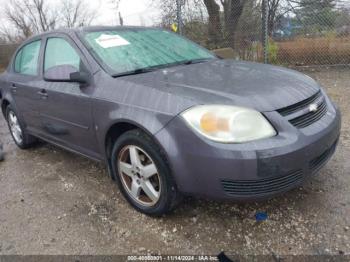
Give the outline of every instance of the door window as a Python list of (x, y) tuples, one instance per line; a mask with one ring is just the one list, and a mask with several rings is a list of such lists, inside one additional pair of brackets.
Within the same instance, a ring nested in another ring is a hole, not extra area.
[(41, 43), (41, 39), (37, 41), (33, 42), (26, 45), (17, 53), (15, 60), (15, 64), (14, 68), (16, 73), (18, 73), (28, 75), (37, 75), (38, 69), (38, 61)]
[(79, 56), (75, 49), (71, 46), (71, 44), (64, 39), (62, 38), (49, 38), (47, 42), (46, 51), (45, 49), (44, 69), (45, 71), (55, 66), (64, 65), (70, 65), (74, 67), (79, 71), (81, 61)]

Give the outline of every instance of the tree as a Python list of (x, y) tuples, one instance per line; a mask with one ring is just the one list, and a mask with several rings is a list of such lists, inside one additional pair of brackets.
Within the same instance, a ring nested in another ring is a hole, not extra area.
[(158, 0), (153, 0), (153, 4), (155, 8), (159, 8), (162, 12), (161, 13), (161, 20), (160, 22), (161, 26), (167, 27), (176, 22), (176, 1), (170, 0), (164, 0), (166, 1)]
[[(26, 1), (14, 0), (10, 0), (5, 8), (5, 17), (8, 21), (15, 29), (17, 34), (24, 39), (35, 33), (46, 31), (54, 28), (57, 22), (58, 14), (54, 10), (56, 9), (49, 9), (45, 1), (46, 0), (30, 0)], [(9, 33), (8, 29), (4, 32)]]
[(91, 24), (92, 22), (96, 17), (97, 13), (93, 10), (91, 10), (84, 0), (62, 0), (61, 5), (61, 23), (63, 27), (74, 28), (72, 27), (83, 26), (87, 26)]
[(9, 25), (1, 27), (0, 34), (10, 42), (17, 42), (22, 41), (32, 35), (35, 34), (47, 31), (52, 30), (58, 27), (72, 27), (86, 25), (90, 24), (96, 15), (96, 11), (92, 12), (87, 4), (82, 0), (61, 0), (56, 6), (47, 0), (9, 0), (4, 10), (5, 18)]
[(314, 30), (321, 31), (326, 28), (330, 28), (334, 27), (336, 20), (337, 13), (335, 10), (336, 5), (335, 0), (301, 0), (297, 1), (291, 0), (293, 2), (299, 6), (299, 7), (296, 13), (299, 18), (303, 24), (305, 28), (313, 29)]
[[(225, 35), (232, 48), (235, 48), (235, 41), (236, 43), (235, 35), (244, 6), (249, 1), (245, 0), (183, 0), (183, 5), (188, 7), (189, 12), (195, 12), (200, 9), (201, 11), (203, 4), (208, 14), (208, 33), (209, 39), (208, 44), (213, 48), (218, 46), (222, 42)], [(163, 24), (169, 24), (170, 21), (174, 22), (176, 18), (176, 5), (174, 0), (154, 0), (154, 2), (162, 11), (162, 20)], [(186, 22), (186, 12), (183, 12), (183, 21)], [(259, 0), (250, 0), (254, 2)], [(194, 22), (191, 19), (189, 22)]]
[(220, 40), (221, 40), (222, 30), (220, 18), (220, 7), (218, 3), (217, 4), (215, 0), (204, 0), (204, 3), (206, 7), (209, 16), (208, 21), (209, 21), (208, 26), (209, 44), (212, 45), (217, 46)]
[(223, 4), (225, 23), (225, 29), (226, 31), (229, 35), (229, 39), (231, 44), (230, 46), (234, 49), (235, 49), (236, 41), (235, 34), (236, 36), (236, 30), (238, 26), (239, 20), (242, 14), (244, 5), (247, 1), (245, 0), (221, 0), (222, 6)]
[(270, 37), (273, 33), (274, 29), (276, 20), (279, 15), (279, 11), (281, 6), (281, 0), (268, 0), (268, 30)]
[[(228, 36), (230, 45), (235, 50), (235, 44), (236, 40), (235, 36), (236, 34), (236, 30), (238, 26), (239, 20), (242, 14), (244, 6), (247, 1), (245, 0), (220, 0), (220, 3), (223, 9), (224, 17), (224, 26), (225, 32)], [(212, 43), (218, 43), (218, 35), (221, 34), (221, 24), (222, 26), (221, 20), (220, 7), (219, 3), (215, 0), (203, 0), (207, 10), (209, 17), (208, 34)]]

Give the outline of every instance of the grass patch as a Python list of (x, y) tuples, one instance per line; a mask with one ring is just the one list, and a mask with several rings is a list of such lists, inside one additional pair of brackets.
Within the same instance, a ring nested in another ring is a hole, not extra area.
[(276, 42), (277, 46), (277, 54), (276, 63), (280, 64), (297, 65), (322, 65), (345, 64), (350, 64), (350, 37), (320, 37), (316, 38), (296, 38), (295, 40), (291, 41)]

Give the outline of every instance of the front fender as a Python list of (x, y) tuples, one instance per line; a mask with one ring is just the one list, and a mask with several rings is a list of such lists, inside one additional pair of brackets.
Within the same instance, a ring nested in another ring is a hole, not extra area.
[(110, 128), (117, 124), (125, 123), (136, 127), (142, 130), (150, 136), (153, 137), (160, 130), (169, 122), (173, 119), (174, 115), (155, 111), (130, 105), (126, 105), (115, 103), (111, 101), (101, 100), (95, 100), (93, 107), (93, 115), (96, 134), (100, 152), (105, 152), (105, 145), (106, 137)]

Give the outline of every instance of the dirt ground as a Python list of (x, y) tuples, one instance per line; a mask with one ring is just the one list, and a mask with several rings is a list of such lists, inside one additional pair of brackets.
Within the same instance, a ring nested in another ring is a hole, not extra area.
[[(0, 139), (4, 144), (6, 161), (0, 163), (0, 254), (138, 254), (142, 253), (181, 254), (217, 254), (222, 250), (229, 254), (274, 254), (278, 255), (299, 254), (350, 254), (350, 72), (350, 68), (323, 68), (306, 72), (326, 87), (328, 93), (339, 105), (343, 114), (342, 134), (338, 149), (334, 157), (319, 175), (300, 188), (266, 202), (242, 204), (232, 203), (221, 203), (189, 198), (172, 214), (159, 219), (150, 218), (135, 211), (128, 205), (107, 175), (103, 166), (50, 145), (42, 144), (31, 150), (24, 151), (17, 149), (10, 137), (5, 121), (0, 116)], [(262, 223), (256, 223), (254, 216), (257, 211), (267, 212), (268, 220)]]

